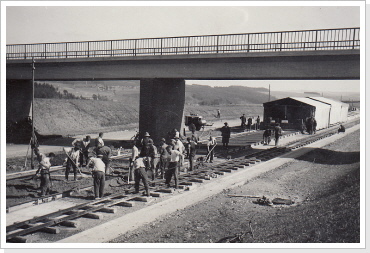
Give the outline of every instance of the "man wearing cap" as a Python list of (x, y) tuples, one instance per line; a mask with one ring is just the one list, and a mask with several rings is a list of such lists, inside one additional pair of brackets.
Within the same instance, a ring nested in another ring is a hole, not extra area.
[(145, 132), (143, 139), (141, 141), (141, 151), (139, 156), (145, 158), (144, 161), (147, 170), (151, 169), (151, 144), (153, 144), (154, 143), (150, 136), (148, 132)]
[(223, 127), (221, 129), (222, 140), (223, 146), (224, 148), (228, 149), (228, 145), (230, 137), (231, 131), (230, 127), (229, 127), (227, 122), (225, 122)]
[(150, 196), (148, 181), (148, 180), (145, 163), (144, 160), (146, 159), (142, 157), (136, 157), (134, 162), (133, 163), (133, 169), (135, 176), (135, 193), (139, 193), (139, 188), (140, 180), (142, 180), (144, 185), (146, 196)]
[(111, 157), (112, 152), (110, 147), (106, 146), (103, 146), (97, 150), (97, 154), (98, 156), (101, 155), (101, 158), (105, 165), (106, 171), (105, 170), (106, 175), (109, 174), (113, 173), (112, 172), (110, 167)]
[(92, 167), (92, 176), (94, 180), (94, 191), (95, 199), (99, 199), (103, 197), (104, 196), (105, 178), (105, 165), (103, 161), (101, 159), (103, 155), (99, 155), (98, 157), (94, 157), (93, 153), (89, 153), (89, 158), (86, 167)]

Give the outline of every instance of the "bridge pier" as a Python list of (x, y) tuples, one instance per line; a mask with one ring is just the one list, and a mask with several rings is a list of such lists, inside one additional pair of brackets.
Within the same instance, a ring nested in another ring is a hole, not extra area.
[(183, 129), (183, 118), (185, 99), (185, 79), (159, 78), (155, 78), (151, 79), (140, 79), (140, 99), (139, 122), (139, 130), (141, 137), (148, 131), (156, 145), (158, 144), (160, 139), (167, 137), (167, 133), (175, 128), (181, 132)]
[(6, 80), (6, 120), (14, 122), (22, 120), (28, 117), (30, 112), (32, 101), (32, 80)]

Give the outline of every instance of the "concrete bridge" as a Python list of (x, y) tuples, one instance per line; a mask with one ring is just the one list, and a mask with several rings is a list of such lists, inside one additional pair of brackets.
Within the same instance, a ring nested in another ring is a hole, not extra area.
[(185, 80), (304, 80), (351, 80), (360, 78), (360, 51), (359, 28), (345, 28), (341, 29), (277, 32), (269, 33), (198, 36), (110, 41), (98, 41), (35, 44), (27, 45), (7, 45), (7, 119), (17, 120), (28, 115), (32, 97), (32, 61), (36, 62), (34, 81), (140, 80), (140, 111), (139, 128), (141, 133), (150, 132), (156, 141), (174, 128), (182, 129), (183, 113), (185, 98)]

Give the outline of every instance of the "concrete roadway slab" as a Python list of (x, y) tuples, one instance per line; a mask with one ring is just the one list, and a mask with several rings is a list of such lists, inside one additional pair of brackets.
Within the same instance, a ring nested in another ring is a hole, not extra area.
[[(248, 181), (264, 173), (272, 170), (312, 150), (312, 148), (319, 148), (335, 141), (361, 128), (359, 124), (349, 129), (343, 134), (336, 134), (330, 137), (315, 142), (295, 151), (290, 152), (282, 156), (247, 168), (215, 179), (205, 184), (199, 184), (194, 190), (178, 194), (169, 199), (160, 202), (103, 224), (61, 240), (56, 243), (71, 243), (71, 246), (78, 246), (78, 243), (91, 243), (88, 245), (84, 245), (84, 247), (93, 247), (97, 243), (102, 243), (107, 242), (139, 227), (154, 221), (158, 218), (194, 204), (204, 199), (221, 192), (227, 188), (233, 188), (244, 184)], [(282, 140), (281, 144), (288, 140)], [(121, 247), (118, 243), (116, 247)]]
[(6, 226), (12, 225), (15, 222), (20, 222), (31, 219), (38, 216), (41, 216), (64, 209), (78, 205), (86, 202), (85, 200), (79, 199), (59, 199), (58, 201), (54, 201), (47, 203), (43, 203), (41, 208), (39, 205), (36, 205), (31, 207), (18, 210), (11, 212), (6, 214)]

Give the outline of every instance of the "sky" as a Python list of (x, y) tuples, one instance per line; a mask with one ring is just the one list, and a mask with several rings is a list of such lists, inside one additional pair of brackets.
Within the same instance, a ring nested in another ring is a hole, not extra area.
[[(257, 6), (241, 6), (254, 4), (246, 2), (237, 4), (230, 2), (207, 2), (203, 7), (201, 2), (191, 4), (196, 6), (183, 6), (190, 4), (189, 2), (176, 6), (148, 6), (154, 3), (135, 2), (143, 6), (115, 6), (125, 4), (124, 2), (113, 2), (114, 6), (54, 6), (53, 1), (42, 2), (42, 6), (6, 6), (6, 44), (15, 44), (80, 41), (123, 39), (202, 35), (265, 32), (315, 29), (360, 27), (360, 6), (337, 6), (343, 4), (338, 1), (322, 3), (314, 2), (288, 3), (288, 5), (301, 5), (299, 6), (272, 6), (280, 3), (259, 2)], [(360, 81), (354, 81), (263, 81), (199, 81), (195, 83), (216, 86), (241, 85), (256, 87), (266, 87), (270, 84), (275, 83), (278, 90), (298, 90), (303, 88), (315, 91), (319, 88), (323, 91), (335, 90), (339, 88), (351, 91), (360, 91)], [(100, 2), (80, 2), (86, 5), (98, 5)], [(174, 2), (164, 2), (164, 5), (170, 5)], [(71, 1), (63, 4), (72, 5)], [(334, 5), (332, 6), (317, 6), (319, 5)]]

